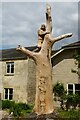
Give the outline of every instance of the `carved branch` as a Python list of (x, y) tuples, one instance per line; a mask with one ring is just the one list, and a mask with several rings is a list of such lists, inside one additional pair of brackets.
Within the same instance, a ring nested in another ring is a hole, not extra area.
[(61, 40), (65, 38), (71, 37), (73, 34), (71, 33), (67, 33), (69, 34), (66, 34), (59, 36), (55, 38), (50, 38), (52, 42), (53, 43), (54, 43)]
[(51, 11), (51, 7), (48, 3), (46, 6), (46, 31), (51, 33), (52, 31), (52, 22)]
[(36, 53), (29, 50), (19, 45), (18, 46), (16, 49), (17, 51), (21, 51), (21, 52), (26, 54), (26, 55), (34, 60), (36, 60)]

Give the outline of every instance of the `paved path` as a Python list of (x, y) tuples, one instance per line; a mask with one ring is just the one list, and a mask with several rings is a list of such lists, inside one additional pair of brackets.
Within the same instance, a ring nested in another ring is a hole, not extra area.
[(0, 110), (0, 120), (1, 120), (2, 116), (2, 110)]
[(0, 110), (0, 120), (3, 118), (1, 117), (7, 117), (8, 115), (8, 113), (6, 111)]

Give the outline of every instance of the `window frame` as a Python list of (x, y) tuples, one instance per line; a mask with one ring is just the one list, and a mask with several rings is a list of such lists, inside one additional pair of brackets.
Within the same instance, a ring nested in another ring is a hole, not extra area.
[[(67, 94), (69, 94), (69, 91), (72, 91), (72, 95), (74, 92), (74, 84), (72, 83), (68, 83), (67, 86)], [(71, 90), (68, 89), (69, 85), (73, 85), (73, 89)]]
[(77, 94), (77, 92), (80, 96), (80, 89), (78, 89), (77, 90), (76, 85), (80, 85), (80, 84), (75, 84), (75, 94)]
[[(4, 88), (4, 98), (5, 100), (13, 100), (13, 88)], [(12, 90), (12, 94), (10, 94), (10, 90)], [(5, 92), (7, 89), (8, 92), (7, 93)], [(10, 99), (10, 96), (12, 96), (12, 98)], [(6, 97), (7, 94), (7, 99)]]
[[(77, 94), (75, 93), (79, 91), (80, 93), (80, 90), (76, 90), (76, 86), (78, 83), (73, 84), (75, 83), (68, 83), (67, 86), (67, 94), (69, 94), (68, 84), (69, 85), (73, 85), (73, 89), (72, 92), (73, 90), (72, 94)], [(79, 85), (80, 85), (80, 84), (79, 83)]]
[[(6, 74), (9, 75), (14, 75), (14, 62), (6, 62)], [(8, 67), (9, 67), (9, 68), (8, 69)], [(12, 71), (13, 71), (13, 72), (12, 73)]]

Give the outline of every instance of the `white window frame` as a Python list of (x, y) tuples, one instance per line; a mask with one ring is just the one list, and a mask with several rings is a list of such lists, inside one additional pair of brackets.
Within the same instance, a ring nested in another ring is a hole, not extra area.
[(73, 94), (75, 94), (75, 84), (71, 83), (68, 83), (67, 86), (67, 94), (69, 94), (68, 90), (69, 92), (68, 85), (73, 85)]
[[(6, 100), (10, 100), (9, 95), (10, 97), (10, 92), (9, 94), (10, 89), (14, 90), (12, 89), (14, 88), (4, 88), (4, 99)], [(5, 91), (5, 89), (8, 89), (8, 97), (9, 98), (5, 99), (5, 94), (6, 96)], [(13, 92), (12, 94), (12, 98), (11, 101), (13, 98)]]
[[(68, 90), (69, 92), (68, 87), (68, 85), (73, 85), (73, 94), (77, 94), (74, 92), (76, 92), (75, 87), (75, 85), (79, 83), (74, 83), (76, 84), (72, 83), (68, 83), (67, 86), (67, 94), (69, 94)], [(78, 91), (80, 91), (79, 89)]]
[[(6, 74), (14, 74), (14, 69), (13, 67), (13, 72), (11, 72), (12, 67), (12, 63), (14, 67), (14, 62), (6, 62)], [(7, 71), (8, 67), (8, 63), (9, 65), (9, 72)]]
[[(78, 92), (79, 91), (80, 91), (80, 90), (77, 90), (75, 88), (75, 93), (76, 95), (76, 90)], [(76, 83), (75, 85), (77, 85)], [(79, 85), (80, 85), (80, 84), (79, 83)]]

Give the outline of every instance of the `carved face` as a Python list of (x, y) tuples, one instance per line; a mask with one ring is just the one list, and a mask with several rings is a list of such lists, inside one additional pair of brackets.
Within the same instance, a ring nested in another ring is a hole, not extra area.
[(41, 26), (41, 29), (45, 31), (46, 29), (46, 27), (43, 23)]

